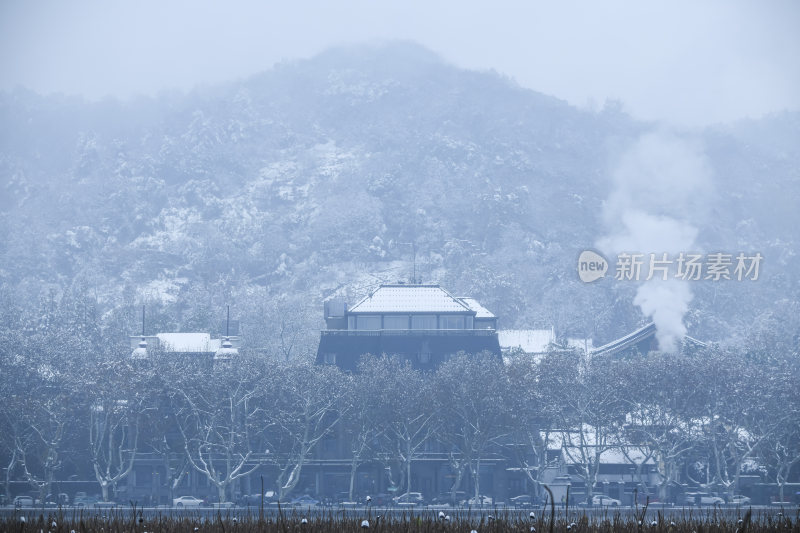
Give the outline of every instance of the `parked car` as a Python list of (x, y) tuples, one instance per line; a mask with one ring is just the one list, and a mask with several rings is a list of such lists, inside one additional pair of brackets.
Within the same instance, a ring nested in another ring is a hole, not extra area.
[[(257, 507), (261, 505), (262, 499), (262, 493), (255, 493), (248, 495), (243, 495), (240, 499), (240, 505), (246, 507)], [(263, 500), (264, 506), (275, 501), (275, 496), (276, 496), (274, 491), (265, 491), (263, 495)]]
[(431, 499), (430, 503), (434, 505), (446, 505), (457, 504), (457, 503), (465, 500), (468, 496), (465, 491), (456, 491), (455, 493), (448, 491), (439, 494)]
[(525, 508), (533, 506), (533, 500), (530, 495), (524, 494), (525, 495), (520, 495), (509, 498), (509, 505), (520, 508), (524, 507)]
[(592, 499), (592, 505), (605, 506), (620, 506), (622, 501), (610, 497), (605, 495), (595, 495)]
[(97, 509), (109, 509), (122, 506), (122, 504), (116, 502), (110, 501), (99, 501), (93, 505)]
[(372, 500), (371, 504), (374, 506), (384, 506), (389, 505), (393, 502), (393, 497), (387, 493), (378, 493), (371, 496)]
[(97, 497), (93, 496), (88, 496), (84, 493), (76, 496), (73, 502), (73, 506), (79, 508), (87, 508), (92, 507), (100, 501)]
[(334, 507), (338, 505), (344, 505), (345, 502), (341, 502), (337, 497), (327, 495), (320, 497), (320, 501), (319, 505), (325, 507)]
[(14, 500), (14, 507), (33, 507), (36, 502), (33, 497), (29, 496), (17, 496)]
[(316, 499), (307, 494), (306, 494), (292, 500), (290, 505), (296, 506), (309, 507), (318, 505), (320, 502)]
[(728, 503), (732, 505), (742, 506), (751, 505), (751, 498), (741, 495), (735, 495), (730, 498)]
[(493, 505), (493, 500), (491, 497), (484, 495), (477, 495), (479, 496), (474, 496), (465, 501), (462, 505), (469, 507), (489, 507)]
[(56, 506), (64, 506), (68, 505), (70, 500), (68, 494), (64, 493), (60, 493), (58, 494), (48, 494), (46, 497), (46, 502), (52, 502)]
[(192, 507), (196, 508), (201, 506), (204, 501), (200, 499), (192, 496), (181, 496), (173, 499), (173, 506), (179, 508)]
[(425, 502), (423, 495), (419, 492), (407, 492), (403, 494), (393, 498), (393, 503), (396, 505), (423, 505)]
[(707, 506), (724, 504), (725, 502), (722, 497), (714, 496), (705, 492), (691, 492), (685, 494), (685, 505), (700, 505)]

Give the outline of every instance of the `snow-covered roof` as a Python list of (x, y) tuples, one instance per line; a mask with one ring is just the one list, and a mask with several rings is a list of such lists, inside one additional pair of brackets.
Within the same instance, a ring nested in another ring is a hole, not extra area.
[[(656, 335), (656, 324), (652, 322), (620, 338), (610, 342), (604, 345), (590, 350), (591, 356), (596, 356), (612, 354), (619, 352), (637, 344)], [(707, 343), (693, 338), (687, 335), (681, 340), (684, 346), (690, 346), (696, 348), (703, 348), (709, 345)]]
[(481, 305), (478, 301), (473, 298), (469, 297), (458, 297), (458, 300), (465, 304), (472, 310), (476, 312), (475, 318), (496, 318), (496, 316), (487, 309)]
[(204, 352), (216, 352), (220, 347), (220, 339), (211, 339), (209, 333), (158, 333), (157, 336), (160, 345), (165, 351), (172, 352), (187, 352), (191, 353)]
[(686, 345), (693, 346), (696, 348), (704, 348), (708, 346), (708, 342), (701, 341), (690, 336), (686, 335), (683, 340), (683, 345), (686, 346)]
[(498, 338), (501, 349), (505, 350), (520, 349), (526, 353), (543, 353), (547, 352), (548, 348), (555, 340), (554, 332), (552, 328), (550, 329), (522, 330), (498, 330)]
[(456, 312), (467, 313), (472, 311), (469, 306), (437, 285), (416, 285), (394, 284), (392, 285), (383, 285), (348, 309), (348, 313), (443, 313)]
[[(608, 448), (600, 452), (599, 462), (602, 464), (655, 464), (653, 457), (648, 457), (639, 447), (629, 447), (625, 450), (627, 453), (627, 457), (621, 448)], [(584, 450), (583, 456), (579, 447), (564, 447), (563, 452), (564, 462), (570, 464), (581, 464), (587, 455), (594, 457), (594, 452), (592, 449)]]
[[(570, 431), (562, 430), (546, 432), (540, 432), (541, 438), (545, 443), (548, 450), (560, 450), (565, 463), (573, 464), (580, 463), (588, 456), (594, 457), (595, 434), (591, 427), (585, 424), (582, 435), (577, 431)], [(636, 463), (655, 464), (652, 457), (646, 459), (647, 455), (644, 448), (634, 445), (624, 444), (627, 457), (620, 446), (606, 447), (600, 452), (600, 463), (605, 464), (631, 464)], [(579, 445), (583, 445), (583, 454)]]
[(592, 350), (593, 356), (615, 353), (637, 344), (647, 338), (654, 336), (656, 332), (655, 324), (651, 322), (627, 335)]

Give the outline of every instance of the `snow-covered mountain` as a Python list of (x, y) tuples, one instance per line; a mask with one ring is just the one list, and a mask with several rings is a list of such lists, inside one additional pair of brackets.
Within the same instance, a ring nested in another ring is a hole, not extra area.
[[(585, 286), (576, 276), (576, 257), (604, 235), (603, 206), (611, 187), (609, 176), (615, 158), (642, 135), (662, 126), (633, 120), (613, 101), (598, 109), (577, 109), (558, 99), (522, 88), (500, 74), (457, 69), (414, 43), (335, 48), (312, 59), (283, 64), (244, 81), (151, 99), (90, 103), (64, 96), (41, 96), (20, 90), (0, 95), (0, 232), (0, 277), (5, 297), (40, 317), (43, 302), (67, 294), (89, 296), (102, 319), (114, 324), (114, 335), (138, 329), (134, 305), (148, 302), (154, 331), (216, 330), (228, 302), (255, 344), (270, 344), (283, 327), (293, 329), (310, 344), (322, 322), (322, 300), (338, 294), (353, 301), (377, 283), (412, 277), (412, 242), (419, 279), (443, 283), (451, 292), (476, 297), (500, 317), (502, 327), (522, 328), (551, 323), (561, 333), (592, 336), (599, 344), (636, 327), (643, 319), (633, 302), (634, 285), (609, 281)], [(698, 243), (706, 251), (761, 252), (764, 258), (762, 277), (756, 282), (697, 283), (686, 322), (692, 336), (703, 339), (725, 339), (746, 334), (753, 323), (784, 301), (798, 302), (800, 263), (796, 254), (800, 213), (800, 115), (785, 113), (757, 120), (676, 134), (699, 144), (712, 169), (713, 184), (698, 231)]]

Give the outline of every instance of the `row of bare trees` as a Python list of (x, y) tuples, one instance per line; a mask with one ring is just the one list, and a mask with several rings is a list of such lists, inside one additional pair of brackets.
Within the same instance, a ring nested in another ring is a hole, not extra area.
[[(350, 460), (350, 494), (352, 498), (359, 467), (368, 462), (383, 461), (399, 487), (412, 491), (412, 464), (428, 452), (446, 456), (454, 474), (453, 492), (469, 481), (474, 494), (479, 494), (481, 462), (498, 455), (514, 462), (536, 485), (549, 449), (561, 449), (560, 460), (572, 464), (591, 498), (604, 453), (616, 450), (635, 466), (644, 491), (665, 496), (671, 484), (687, 483), (735, 491), (742, 475), (756, 473), (784, 487), (800, 461), (800, 371), (796, 353), (709, 349), (686, 355), (647, 354), (618, 358), (591, 359), (574, 352), (555, 352), (537, 360), (522, 355), (503, 361), (486, 354), (458, 354), (427, 374), (396, 358), (364, 356), (357, 373), (344, 373), (333, 367), (269, 358), (243, 351), (235, 361), (217, 365), (154, 351), (147, 361), (131, 361), (126, 352), (97, 354), (91, 345), (49, 336), (30, 335), (17, 337), (3, 353), (0, 416), (0, 451), (8, 493), (10, 480), (25, 481), (44, 496), (55, 480), (74, 474), (85, 480), (90, 471), (107, 499), (143, 455), (163, 459), (169, 488), (175, 489), (190, 469), (203, 475), (217, 490), (221, 502), (234, 496), (236, 481), (260, 469), (276, 473), (270, 482), (282, 499), (298, 486), (303, 468), (316, 458), (323, 439), (334, 439), (338, 457)], [(651, 488), (644, 474), (648, 464), (657, 464), (660, 482)]]

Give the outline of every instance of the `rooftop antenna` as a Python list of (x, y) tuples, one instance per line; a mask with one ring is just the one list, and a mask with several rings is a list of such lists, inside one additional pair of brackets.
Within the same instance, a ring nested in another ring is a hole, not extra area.
[(230, 310), (230, 306), (227, 304), (226, 321), (226, 335), (219, 349), (215, 352), (214, 361), (217, 362), (229, 361), (234, 356), (238, 355), (238, 351), (230, 341), (229, 334)]
[(412, 273), (411, 284), (417, 284), (416, 271), (416, 247), (415, 242), (400, 242), (397, 244), (404, 244), (412, 246)]
[(147, 359), (147, 343), (145, 337), (145, 304), (142, 307), (142, 331), (141, 340), (137, 348), (134, 349), (131, 357), (134, 359)]
[(412, 284), (417, 284), (416, 273), (416, 249), (415, 242), (412, 242), (412, 260), (413, 268), (412, 273), (413, 271), (412, 280)]

